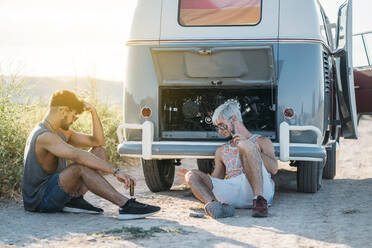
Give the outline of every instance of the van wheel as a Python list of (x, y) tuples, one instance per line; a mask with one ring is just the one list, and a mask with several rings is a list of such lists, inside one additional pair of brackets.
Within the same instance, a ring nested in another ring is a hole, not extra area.
[(214, 160), (210, 159), (197, 159), (197, 161), (198, 169), (203, 172), (207, 174), (211, 174), (213, 172), (214, 168)]
[(297, 191), (299, 192), (310, 193), (316, 193), (321, 187), (322, 176), (323, 168), (323, 162), (303, 161), (297, 161)]
[(173, 183), (175, 170), (174, 160), (146, 160), (142, 159), (142, 166), (146, 184), (151, 191), (156, 192), (168, 190), (170, 189)]
[(336, 145), (337, 145), (335, 141), (329, 149), (328, 147), (326, 148), (327, 154), (327, 158), (326, 163), (323, 170), (323, 178), (326, 179), (334, 179), (334, 178), (336, 174)]

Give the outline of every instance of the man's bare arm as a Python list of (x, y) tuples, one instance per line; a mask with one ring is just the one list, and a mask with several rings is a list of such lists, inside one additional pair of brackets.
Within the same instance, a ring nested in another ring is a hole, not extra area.
[(222, 147), (221, 147), (216, 150), (214, 162), (215, 162), (214, 169), (211, 176), (215, 178), (225, 179), (225, 167), (223, 163), (222, 156), (223, 151)]
[(91, 113), (92, 119), (92, 127), (93, 131), (92, 135), (89, 135), (81, 133), (76, 132), (72, 130), (68, 130), (66, 136), (70, 138), (68, 138), (68, 143), (74, 146), (79, 147), (92, 147), (103, 146), (104, 144), (104, 133), (102, 125), (96, 110), (93, 106), (87, 103), (85, 103), (85, 110)]
[(278, 170), (278, 165), (276, 157), (275, 159), (275, 154), (274, 150), (273, 145), (270, 139), (266, 137), (263, 137), (257, 140), (261, 149), (261, 157), (264, 163), (264, 165), (266, 169), (270, 174), (274, 175), (276, 174)]
[(113, 166), (91, 153), (74, 147), (70, 145), (65, 142), (57, 135), (52, 133), (47, 132), (40, 135), (38, 139), (38, 146), (48, 151), (57, 157), (64, 158), (71, 160), (77, 163), (88, 167), (92, 169), (101, 171), (105, 173), (114, 173), (115, 169)]

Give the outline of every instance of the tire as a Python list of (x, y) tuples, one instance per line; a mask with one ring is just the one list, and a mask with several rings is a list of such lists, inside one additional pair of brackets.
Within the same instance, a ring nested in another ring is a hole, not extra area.
[(174, 179), (175, 169), (174, 160), (142, 160), (142, 166), (146, 184), (150, 190), (150, 191), (154, 192), (165, 191), (170, 189), (173, 183)]
[(323, 170), (323, 178), (326, 179), (334, 179), (334, 178), (336, 174), (336, 146), (337, 146), (336, 142), (334, 143), (333, 143), (331, 147), (327, 148), (327, 158), (326, 163)]
[(297, 164), (297, 190), (298, 192), (309, 193), (316, 193), (321, 187), (322, 176), (323, 168), (323, 162), (303, 161), (298, 161)]
[(211, 174), (213, 172), (214, 168), (214, 160), (210, 159), (197, 159), (197, 161), (198, 169), (203, 172), (207, 174)]

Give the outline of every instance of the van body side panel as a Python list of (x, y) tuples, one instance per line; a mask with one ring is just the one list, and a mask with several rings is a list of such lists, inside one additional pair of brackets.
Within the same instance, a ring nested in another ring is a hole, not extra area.
[(322, 40), (322, 36), (320, 30), (321, 25), (323, 25), (319, 22), (320, 16), (320, 11), (318, 6), (315, 0), (280, 0), (280, 16), (279, 39), (313, 39)]
[[(278, 104), (277, 119), (278, 123), (285, 121), (291, 125), (311, 125), (319, 128), (324, 135), (326, 127), (324, 127), (324, 84), (322, 52), (323, 51), (322, 44), (292, 44), (279, 43), (279, 50), (278, 95)], [(291, 119), (285, 119), (283, 113), (286, 108), (292, 108), (296, 115)]]
[(278, 35), (279, 2), (278, 0), (262, 0), (262, 8), (261, 21), (256, 25), (252, 26), (221, 26), (215, 27), (211, 26), (205, 27), (182, 27), (178, 21), (179, 1), (177, 0), (163, 0), (163, 8), (161, 36), (161, 40), (197, 39), (270, 39), (268, 38), (277, 39)]
[(132, 26), (131, 27), (130, 36), (129, 40), (158, 40), (160, 36), (161, 12), (162, 0), (137, 0), (137, 4), (133, 18)]
[[(155, 137), (159, 136), (156, 123), (158, 123), (158, 85), (153, 63), (151, 56), (150, 47), (144, 46), (130, 46), (128, 49), (128, 56), (127, 71), (131, 73), (125, 73), (124, 86), (124, 123), (141, 124), (145, 121), (141, 116), (140, 112), (143, 107), (151, 107), (152, 113), (150, 120), (155, 123)], [(134, 130), (128, 130), (128, 140), (141, 140), (141, 135), (140, 131)]]

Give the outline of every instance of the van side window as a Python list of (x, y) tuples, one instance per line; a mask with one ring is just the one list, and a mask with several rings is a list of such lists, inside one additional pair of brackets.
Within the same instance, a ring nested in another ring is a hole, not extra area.
[[(370, 56), (368, 55), (372, 53), (372, 33), (368, 34), (362, 34), (354, 35), (353, 38), (353, 66), (355, 67), (359, 67), (370, 66), (371, 60)], [(370, 51), (367, 50), (369, 49)]]
[(369, 60), (369, 64), (371, 67), (372, 63), (372, 33), (368, 33), (368, 34), (363, 35), (365, 44), (366, 52), (367, 57), (368, 55)]
[(329, 39), (327, 35), (327, 24), (325, 20), (324, 12), (321, 9), (319, 5), (318, 8), (318, 15), (320, 26), (320, 31), (322, 38), (323, 42), (329, 46), (330, 44)]
[(179, 0), (179, 23), (183, 26), (217, 26), (240, 25), (257, 25), (261, 19), (261, 12), (262, 0), (223, 0), (225, 1), (217, 0)]
[(338, 23), (339, 25), (337, 45), (337, 48), (344, 48), (346, 43), (346, 39), (347, 13), (347, 7), (346, 5), (340, 10)]

